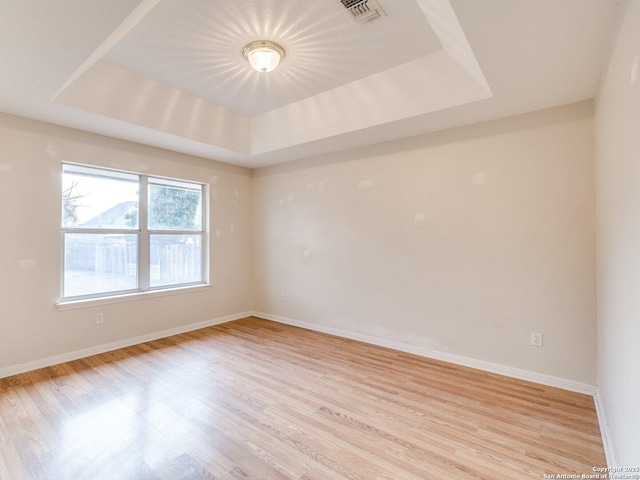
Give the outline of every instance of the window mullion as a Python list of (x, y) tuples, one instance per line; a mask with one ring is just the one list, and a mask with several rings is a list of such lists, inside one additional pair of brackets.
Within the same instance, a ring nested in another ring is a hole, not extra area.
[(139, 207), (139, 261), (138, 282), (140, 291), (145, 291), (149, 289), (150, 281), (150, 242), (148, 226), (148, 188), (149, 184), (147, 176), (141, 175), (140, 180)]
[(201, 272), (203, 282), (210, 282), (210, 271), (209, 267), (210, 263), (209, 257), (210, 253), (209, 242), (209, 233), (210, 229), (209, 220), (209, 211), (210, 207), (209, 198), (209, 190), (208, 185), (202, 185), (201, 188), (202, 201), (201, 222), (201, 231), (202, 259)]

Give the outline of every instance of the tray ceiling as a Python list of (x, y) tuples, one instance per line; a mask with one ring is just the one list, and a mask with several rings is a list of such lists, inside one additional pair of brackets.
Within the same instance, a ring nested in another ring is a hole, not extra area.
[[(247, 116), (261, 114), (425, 56), (440, 50), (442, 46), (416, 2), (395, 0), (385, 5), (388, 17), (359, 27), (348, 17), (338, 1), (306, 1), (283, 4), (282, 0), (262, 0), (247, 9), (248, 2), (230, 2), (226, 0), (164, 0), (157, 5), (129, 34), (114, 46), (105, 57), (109, 62), (166, 85)], [(258, 75), (248, 67), (241, 51), (248, 42), (261, 39), (274, 40), (285, 48), (286, 55), (279, 68), (268, 75)]]
[[(616, 0), (529, 1), (525, 0), (377, 0), (387, 15), (369, 24), (356, 25), (344, 11), (339, 0), (264, 0), (253, 2), (230, 2), (226, 0), (95, 0), (13, 1), (3, 4), (0, 74), (0, 110), (252, 168), (592, 98), (598, 81)], [(287, 53), (278, 70), (264, 75), (252, 70), (242, 56), (243, 46), (261, 38), (279, 42)]]

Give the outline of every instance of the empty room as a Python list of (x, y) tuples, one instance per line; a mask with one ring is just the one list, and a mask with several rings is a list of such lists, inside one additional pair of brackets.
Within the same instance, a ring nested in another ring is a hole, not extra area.
[(0, 480), (381, 479), (640, 479), (640, 0), (62, 0), (6, 0), (0, 8)]

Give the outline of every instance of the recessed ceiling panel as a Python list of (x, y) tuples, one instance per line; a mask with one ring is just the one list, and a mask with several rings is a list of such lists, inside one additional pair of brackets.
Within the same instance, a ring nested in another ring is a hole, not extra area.
[[(415, 0), (377, 0), (387, 15), (373, 22), (359, 25), (352, 20), (339, 0), (271, 0), (249, 1), (209, 0), (162, 0), (135, 28), (110, 51), (106, 58), (110, 62), (153, 80), (244, 115), (253, 116), (267, 112), (434, 53), (442, 49), (442, 45)], [(279, 68), (267, 74), (261, 74), (252, 70), (241, 54), (248, 42), (263, 39), (276, 41), (284, 47), (286, 54)]]
[[(532, 111), (592, 98), (596, 89), (618, 0), (377, 0), (387, 15), (372, 23), (357, 25), (344, 10), (340, 0), (92, 0), (16, 0), (4, 2), (0, 25), (0, 111), (158, 147), (250, 167), (259, 167)], [(257, 38), (281, 42), (288, 51), (280, 69), (266, 75), (252, 71), (241, 55), (244, 45)]]

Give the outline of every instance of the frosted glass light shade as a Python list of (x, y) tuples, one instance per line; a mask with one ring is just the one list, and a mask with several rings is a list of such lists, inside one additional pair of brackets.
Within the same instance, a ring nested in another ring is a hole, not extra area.
[(278, 65), (281, 59), (284, 58), (284, 51), (282, 47), (274, 42), (266, 41), (256, 41), (247, 45), (244, 49), (244, 55), (255, 70), (264, 73), (274, 70)]

